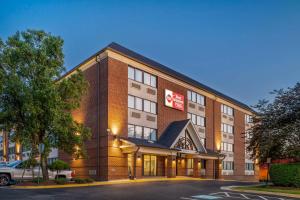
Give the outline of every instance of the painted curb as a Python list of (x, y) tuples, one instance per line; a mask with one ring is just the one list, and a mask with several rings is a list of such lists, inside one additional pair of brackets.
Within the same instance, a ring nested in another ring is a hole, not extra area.
[(102, 186), (109, 185), (128, 184), (140, 183), (155, 182), (160, 182), (179, 181), (197, 181), (214, 180), (212, 179), (208, 179), (188, 178), (161, 178), (159, 179), (147, 179), (125, 180), (108, 181), (102, 182), (98, 182), (83, 184), (76, 184), (58, 185), (38, 186), (10, 186), (11, 189), (51, 189), (70, 188), (85, 187)]
[[(250, 190), (244, 189), (246, 190), (242, 189), (235, 189), (235, 187), (243, 187), (241, 186), (224, 186), (220, 188), (222, 189), (220, 190), (224, 190), (238, 192), (243, 192), (255, 194), (273, 195), (281, 196), (283, 197), (300, 198), (300, 195), (293, 194), (281, 193), (274, 192), (260, 191)], [(259, 186), (258, 184), (257, 186)]]

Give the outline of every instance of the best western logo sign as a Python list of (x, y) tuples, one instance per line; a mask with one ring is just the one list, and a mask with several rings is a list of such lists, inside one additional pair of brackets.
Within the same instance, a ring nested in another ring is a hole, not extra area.
[(169, 90), (165, 89), (165, 105), (172, 108), (179, 110), (184, 111), (184, 96), (182, 95)]

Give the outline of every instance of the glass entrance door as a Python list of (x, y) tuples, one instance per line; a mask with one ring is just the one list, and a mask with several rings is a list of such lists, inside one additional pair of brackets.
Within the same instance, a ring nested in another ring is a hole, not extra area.
[(157, 157), (152, 155), (144, 155), (144, 160), (143, 164), (144, 168), (143, 173), (144, 171), (144, 176), (156, 176), (157, 170)]

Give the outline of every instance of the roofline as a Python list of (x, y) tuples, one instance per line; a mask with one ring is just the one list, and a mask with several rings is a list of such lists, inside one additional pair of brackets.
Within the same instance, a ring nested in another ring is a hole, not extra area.
[[(185, 75), (155, 61), (124, 47), (114, 42), (113, 42), (108, 45), (102, 49), (86, 59), (63, 75), (61, 77), (59, 80), (62, 79), (78, 69), (85, 63), (91, 59), (104, 52), (107, 50), (110, 50), (123, 56), (140, 63), (160, 72), (161, 72), (181, 81), (200, 89), (204, 90), (205, 91), (230, 102), (242, 108), (251, 112), (255, 113), (257, 112), (247, 105), (239, 101), (220, 92), (201, 83)], [(113, 47), (114, 46), (118, 46), (125, 49), (154, 63), (161, 66), (154, 66), (151, 64), (143, 61), (139, 59), (133, 57), (121, 51), (120, 51)], [(161, 68), (161, 67), (165, 68), (165, 70)]]

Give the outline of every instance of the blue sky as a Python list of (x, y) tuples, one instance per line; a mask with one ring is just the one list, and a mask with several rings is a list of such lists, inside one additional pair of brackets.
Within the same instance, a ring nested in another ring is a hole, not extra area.
[(252, 105), (262, 98), (270, 98), (269, 92), (274, 89), (285, 88), (293, 85), (300, 80), (300, 1), (294, 0), (271, 1), (259, 0), (239, 0), (175, 1), (70, 1), (33, 1), (8, 1), (0, 0), (0, 38), (5, 39), (18, 30), (35, 29), (42, 29), (55, 35), (60, 35), (64, 40), (65, 66), (70, 69), (109, 43), (114, 41), (170, 67), (247, 104)]

